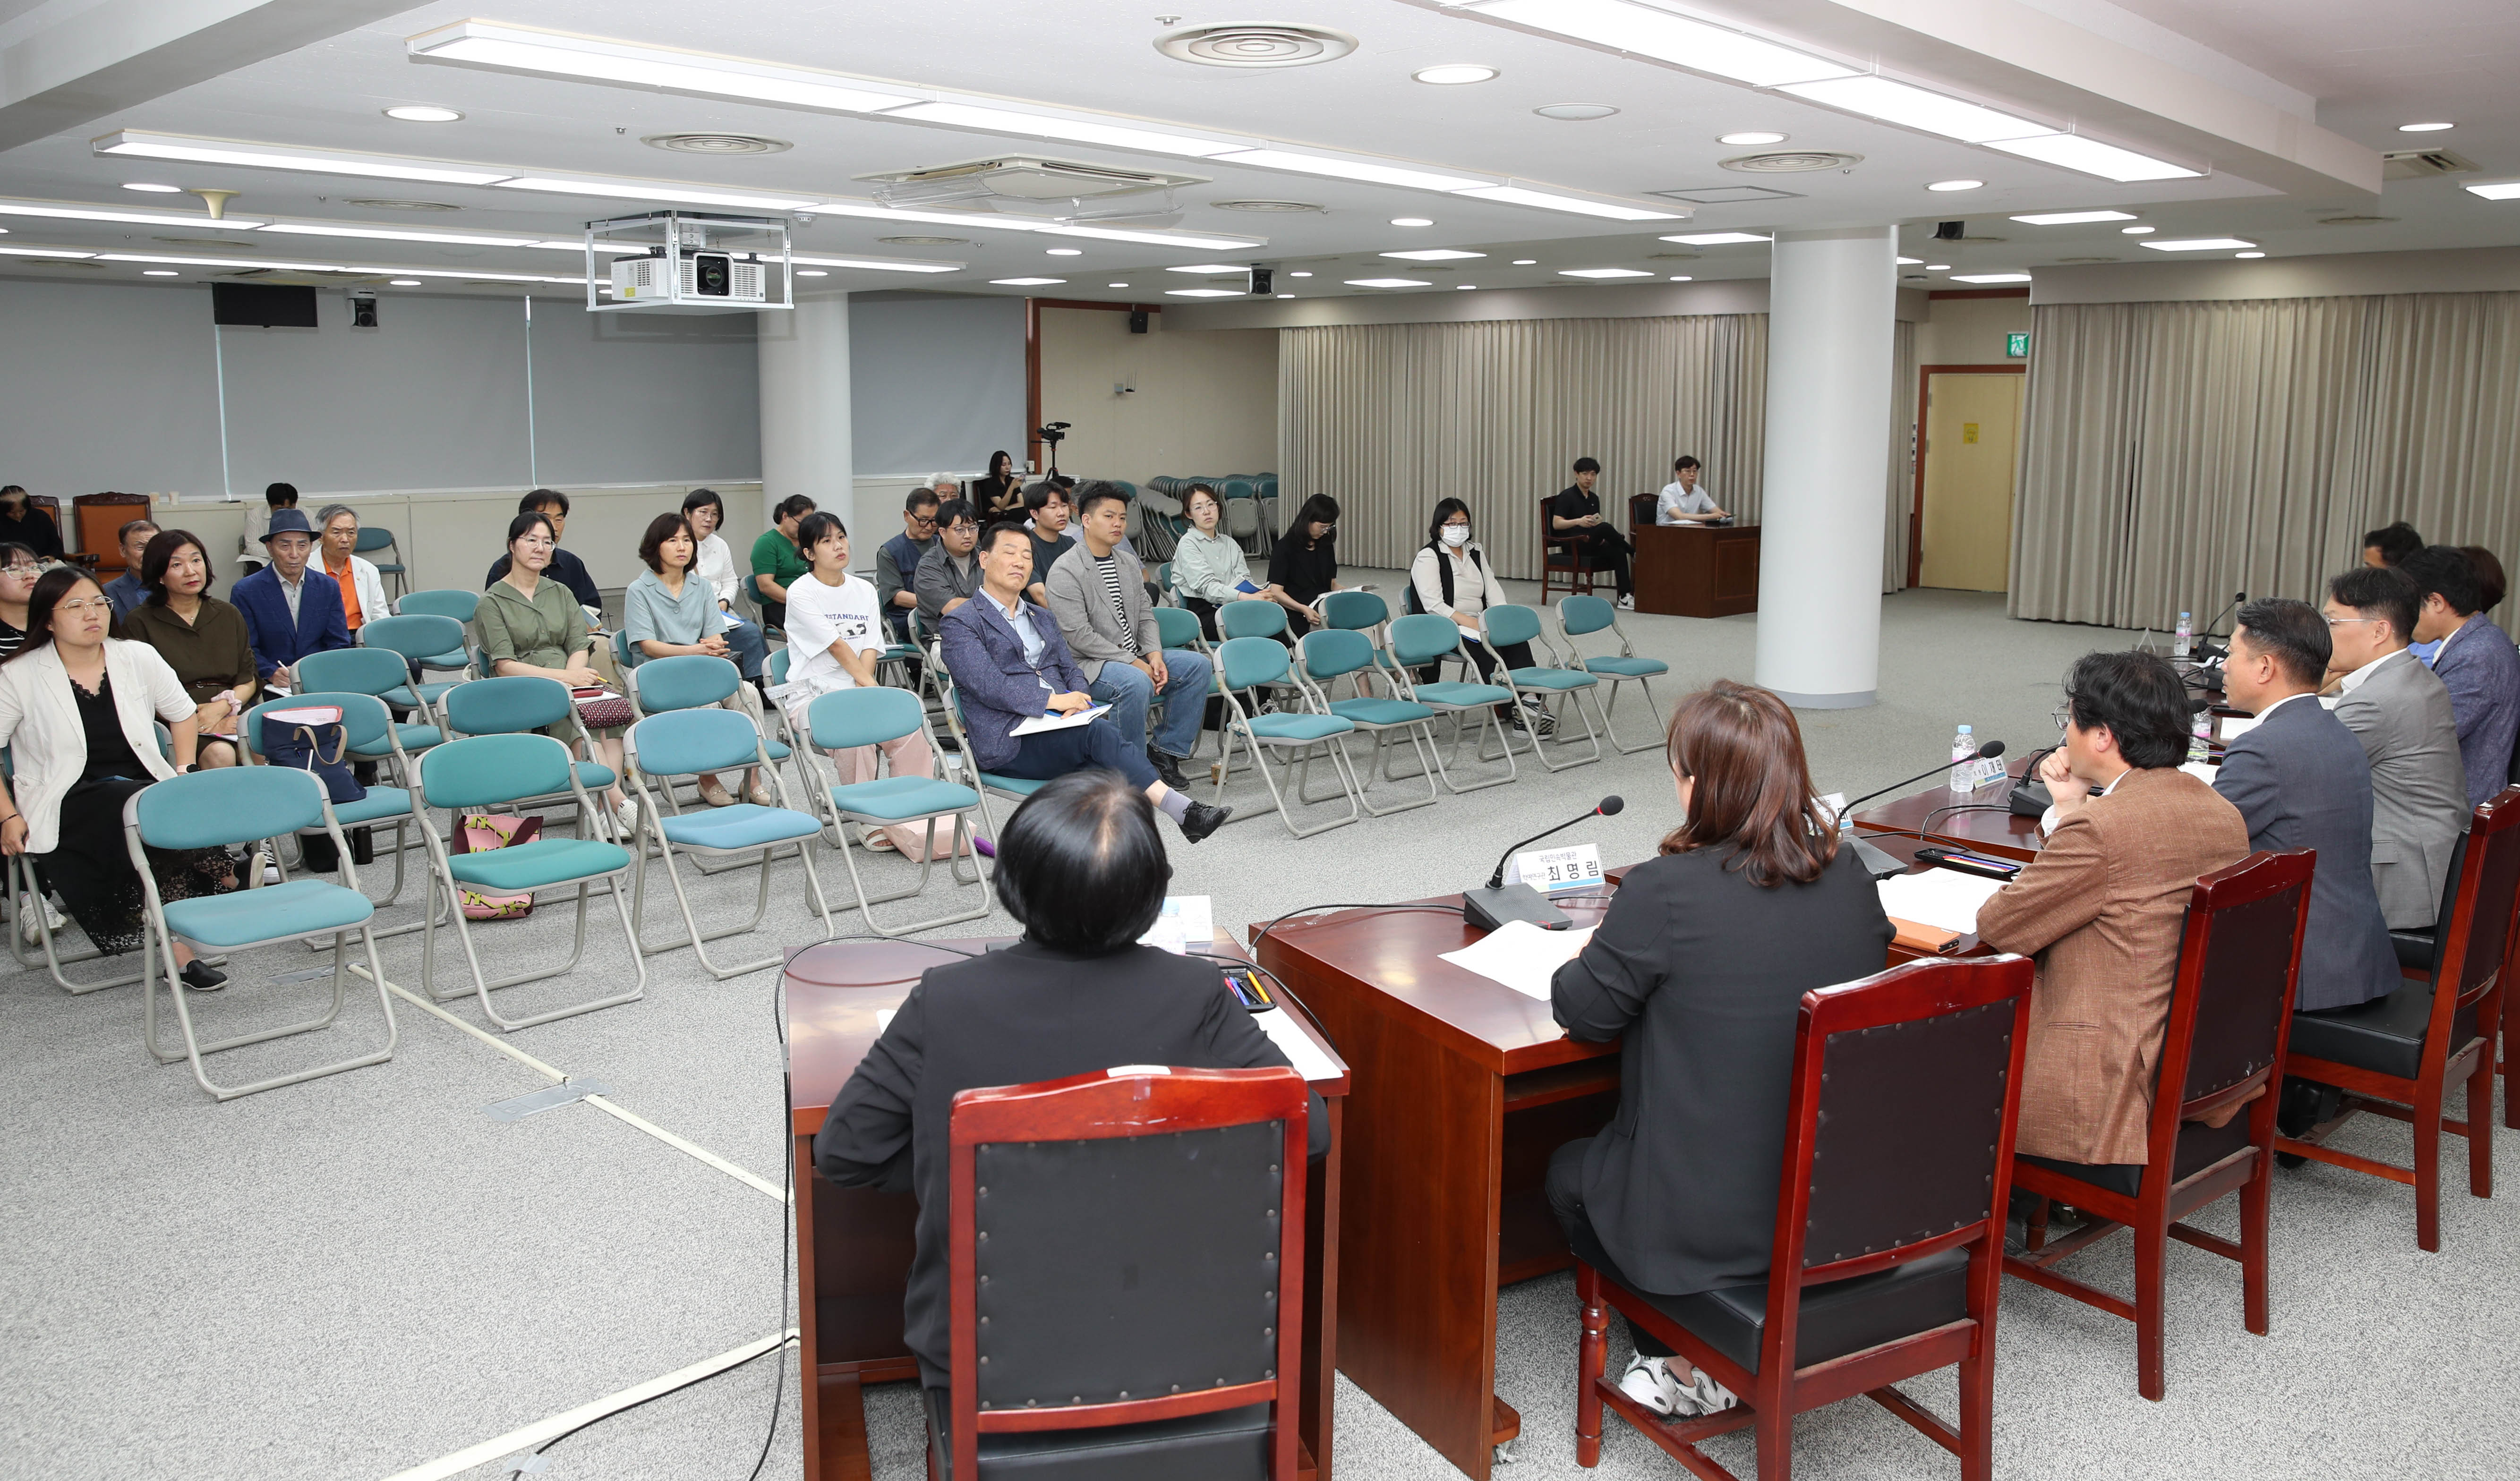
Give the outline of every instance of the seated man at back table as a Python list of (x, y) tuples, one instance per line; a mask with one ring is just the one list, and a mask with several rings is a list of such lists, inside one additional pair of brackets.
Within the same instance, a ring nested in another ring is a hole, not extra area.
[(1656, 523), (1663, 525), (1697, 524), (1731, 517), (1699, 483), (1701, 464), (1694, 456), (1683, 455), (1674, 463), (1674, 480), (1663, 488), (1657, 497)]
[(2414, 583), (2421, 599), (2411, 633), (2418, 644), (2430, 644), (2435, 651), (2425, 660), (2449, 692), (2457, 733), (2469, 806), (2484, 803), (2508, 785), (2516, 731), (2520, 733), (2520, 654), (2509, 636), (2484, 616), (2481, 584), (2475, 562), (2458, 547), (2436, 545), (2408, 556), (2397, 567)]
[(2421, 603), (2414, 583), (2396, 568), (2364, 566), (2331, 577), (2325, 610), (2334, 649), (2327, 668), (2341, 690), (2332, 706), (2336, 718), (2355, 734), (2370, 762), (2373, 801), (2371, 870), (2385, 919), (2392, 929), (2430, 930), (2436, 921), (2453, 849), (2468, 821), (2469, 809), (2453, 707), (2442, 680), (2407, 650)]
[(2194, 880), (2249, 854), (2248, 829), (2236, 807), (2180, 769), (2189, 743), (2188, 691), (2166, 659), (2146, 652), (2107, 651), (2087, 654), (2072, 667), (2058, 717), (2064, 740), (2039, 769), (2055, 801), (2053, 823), (2037, 857), (1978, 910), (1980, 939), (1998, 951), (2037, 955), (2039, 967), (2030, 1017), (2017, 1145), (2020, 1154), (2071, 1165), (2138, 1169), (2148, 1158), (2148, 1119), (2186, 908)]
[(1177, 824), (1190, 842), (1201, 841), (1225, 823), (1233, 809), (1192, 801), (1187, 791), (1168, 787), (1140, 746), (1129, 743), (1107, 714), (1083, 724), (1015, 737), (1013, 728), (1030, 719), (1082, 712), (1093, 705), (1088, 687), (1049, 610), (1024, 597), (1032, 578), (1032, 539), (1020, 525), (1001, 522), (981, 532), (977, 551), (982, 576), (981, 591), (943, 618), (940, 656), (958, 692), (975, 770), (1022, 779), (1049, 780), (1087, 768), (1104, 768), (1122, 774)]

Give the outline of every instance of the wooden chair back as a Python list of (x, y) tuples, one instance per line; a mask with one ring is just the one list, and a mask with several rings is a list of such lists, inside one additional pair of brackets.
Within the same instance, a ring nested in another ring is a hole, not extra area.
[(2177, 1096), (2157, 1093), (2150, 1132), (2150, 1167), (2171, 1168), (2181, 1122), (2219, 1110), (2272, 1084), (2285, 1049), (2305, 934), (2309, 895), (2317, 858), (2309, 849), (2282, 853), (2261, 852), (2195, 881), (2185, 919), (2157, 1085), (2182, 1088)]
[[(2502, 985), (2500, 977), (2520, 905), (2520, 786), (2511, 786), (2476, 807), (2459, 848), (2449, 904), (2437, 932), (2433, 978), (2435, 985), (2434, 1023), (2445, 1026), (2448, 1017), (2475, 1008), (2481, 998)], [(2433, 1046), (2445, 1054), (2459, 1048), (2458, 1044), (2443, 1043)]]
[(151, 504), (148, 495), (118, 492), (108, 492), (74, 497), (71, 502), (76, 531), (65, 533), (70, 537), (70, 548), (99, 557), (96, 569), (100, 575), (119, 575), (125, 568), (121, 556), (118, 534), (123, 523), (146, 516)]
[(1295, 1473), (1308, 1099), (1304, 1081), (1291, 1069), (1179, 1069), (1140, 1064), (1024, 1086), (965, 1090), (951, 1103), (949, 1188), (952, 1457), (960, 1474), (976, 1476), (979, 1437), (998, 1432), (1097, 1429), (1268, 1404), (1276, 1407), (1269, 1477), (1291, 1481)]

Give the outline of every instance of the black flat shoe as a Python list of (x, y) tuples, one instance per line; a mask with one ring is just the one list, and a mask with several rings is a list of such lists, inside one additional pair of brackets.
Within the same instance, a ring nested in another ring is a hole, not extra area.
[(1149, 763), (1157, 773), (1158, 779), (1170, 789), (1188, 791), (1190, 783), (1181, 770), (1178, 759), (1149, 745), (1146, 753)]
[(1233, 808), (1229, 806), (1218, 806), (1192, 801), (1179, 826), (1186, 838), (1192, 842), (1202, 841), (1225, 824), (1232, 815)]
[(180, 973), (181, 979), (187, 988), (197, 992), (214, 992), (223, 988), (227, 981), (226, 974), (210, 967), (197, 959), (185, 966)]

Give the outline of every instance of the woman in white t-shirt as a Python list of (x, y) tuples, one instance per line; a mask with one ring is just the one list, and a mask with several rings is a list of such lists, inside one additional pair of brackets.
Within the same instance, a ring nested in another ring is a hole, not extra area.
[[(807, 716), (815, 698), (852, 687), (878, 687), (876, 660), (887, 644), (876, 586), (849, 571), (850, 547), (846, 530), (836, 516), (817, 511), (799, 521), (796, 540), (811, 569), (788, 586), (786, 629), (790, 665), (788, 681), (770, 691), (803, 744), (812, 742)], [(877, 779), (878, 749), (896, 777), (932, 777), (933, 759), (921, 729), (878, 744), (830, 750), (843, 786)], [(869, 848), (897, 850), (910, 859), (925, 859), (929, 828), (923, 823), (884, 826), (865, 838)], [(939, 830), (940, 840), (951, 842), (951, 829)]]

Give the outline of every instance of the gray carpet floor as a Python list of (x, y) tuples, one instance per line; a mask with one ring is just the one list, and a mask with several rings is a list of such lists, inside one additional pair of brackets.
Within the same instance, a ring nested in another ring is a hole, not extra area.
[[(0, 1474), (49, 1478), (386, 1478), (771, 1334), (786, 1324), (784, 1206), (771, 1194), (585, 1103), (504, 1124), (482, 1107), (549, 1083), (529, 1065), (397, 998), (400, 1043), (390, 1063), (221, 1104), (144, 1053), (136, 988), (71, 999), (37, 972), (0, 975), (0, 1083), (9, 1087), (7, 1173), (0, 1193)], [(2197, 1250), (2173, 1248), (2169, 1401), (2137, 1398), (2131, 1330), (2114, 1320), (2013, 1282), (2002, 1305), (1998, 1457), (2002, 1473), (2507, 1476), (2520, 1471), (2520, 1365), (2507, 1334), (2520, 1284), (2520, 1230), (2511, 1203), (2445, 1190), (2445, 1250), (2418, 1254), (2407, 1190), (2330, 1169), (2284, 1174), (2275, 1198), (2274, 1335), (2243, 1332), (2235, 1270)], [(1298, 840), (1263, 818), (1174, 852), (1176, 893), (1212, 895), (1218, 923), (1233, 930), (1313, 903), (1402, 899), (1459, 889), (1506, 844), (1621, 791), (1629, 809), (1567, 833), (1614, 860), (1643, 856), (1673, 818), (1660, 755), (1646, 750)], [(617, 1105), (777, 1187), (784, 1153), (775, 970), (713, 981), (682, 951), (650, 960), (644, 1001), (498, 1037), (558, 1070), (604, 1081)], [(2044, 742), (2064, 664), (2131, 634), (2004, 620), (1999, 598), (1913, 591), (1885, 601), (1880, 706), (1801, 715), (1819, 787), (1855, 794), (1931, 765), (1961, 720), (2019, 748)], [(591, 1427), (550, 1449), (547, 1475), (684, 1481), (749, 1474), (781, 1405), (764, 1476), (799, 1474), (793, 1355), (761, 1361)], [(1526, 1419), (1513, 1477), (1570, 1476), (1576, 1309), (1561, 1276), (1508, 1289), (1500, 1315), (1500, 1390)], [(1796, 1425), (1800, 1471), (1814, 1477), (1945, 1477), (1950, 1459), (1861, 1401), (1805, 1416)], [(1749, 677), (1755, 621), (1628, 616), (1638, 651), (1673, 664), (1662, 700), (1717, 676)], [(213, 1034), (301, 1014), (327, 984), (263, 980), (329, 961), (292, 947), (243, 955), (228, 992), (194, 1001)], [(1343, 1380), (1334, 1456), (1348, 1477), (1440, 1478), (1452, 1468)], [(335, 1029), (219, 1055), (216, 1071), (240, 1078), (347, 1054), (382, 1034), (375, 993), (357, 982)], [(585, 959), (573, 976), (500, 994), (508, 1012), (616, 990), (635, 974), (608, 904), (597, 903)], [(894, 1384), (868, 1395), (878, 1477), (922, 1475), (915, 1396)], [(556, 963), (569, 951), (570, 910), (558, 901), (477, 934), (496, 962)], [(789, 861), (760, 936), (724, 943), (752, 957), (820, 938)], [(752, 880), (742, 872), (694, 884), (696, 907), (712, 925), (749, 916)], [(1674, 1475), (1646, 1442), (1612, 1426), (1599, 1475)], [(2082, 1255), (2077, 1268), (2125, 1289), (2132, 1277), (2121, 1241)], [(388, 978), (418, 990), (418, 938), (382, 943)], [(2403, 1157), (2403, 1128), (2358, 1127), (2362, 1150)], [(968, 893), (938, 881), (925, 899), (878, 908), (890, 920)], [(912, 866), (884, 857), (867, 863), (871, 886), (906, 879)], [(1743, 1435), (1712, 1447), (1730, 1464), (1751, 1466)], [(836, 903), (847, 876), (827, 851), (821, 877)], [(663, 897), (650, 901), (651, 937), (673, 928)], [(462, 980), (460, 956), (439, 960), (441, 988)], [(412, 890), (380, 922), (417, 920)], [(949, 934), (1011, 931), (1004, 914)], [(1949, 1413), (1948, 1379), (1915, 1388)], [(2520, 1138), (2496, 1137), (2507, 1169)], [(453, 1474), (502, 1476), (495, 1460)], [(471, 999), (446, 1010), (481, 1024)]]

